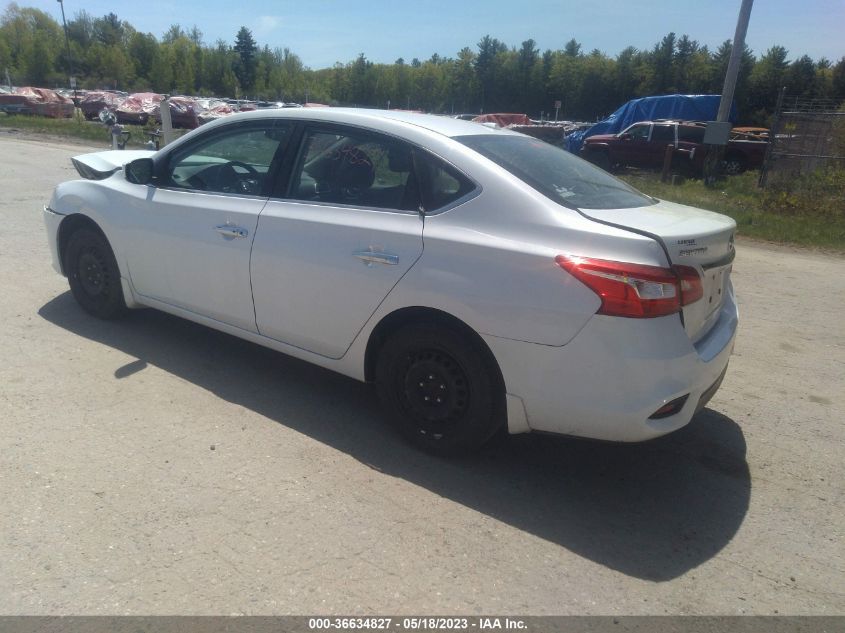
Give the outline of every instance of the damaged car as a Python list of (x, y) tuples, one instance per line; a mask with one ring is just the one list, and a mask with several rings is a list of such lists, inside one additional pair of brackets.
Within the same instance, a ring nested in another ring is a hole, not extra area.
[(334, 108), (260, 110), (211, 121), (157, 152), (108, 151), (73, 158), (81, 178), (58, 185), (43, 213), (54, 269), (67, 277), (74, 299), (92, 317), (112, 320), (135, 308), (156, 308), (374, 385), (388, 421), (415, 445), (440, 455), (476, 449), (498, 432), (544, 432), (624, 442), (644, 441), (683, 428), (716, 392), (727, 370), (739, 319), (731, 278), (736, 223), (724, 215), (654, 199), (568, 152), (522, 134), (450, 118), (405, 112)]

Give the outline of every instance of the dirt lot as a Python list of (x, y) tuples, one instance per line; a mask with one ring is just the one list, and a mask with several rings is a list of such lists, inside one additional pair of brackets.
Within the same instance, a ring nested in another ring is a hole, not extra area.
[(845, 259), (739, 241), (734, 277), (743, 318), (734, 358), (722, 389), (689, 428), (645, 445), (621, 446), (539, 436), (513, 437), (464, 462), (439, 461), (410, 449), (384, 425), (370, 387), (161, 313), (143, 310), (118, 323), (98, 323), (77, 309), (62, 278), (51, 270), (40, 210), (56, 183), (75, 175), (68, 159), (81, 148), (0, 138), (0, 221), (0, 455), (0, 614), (277, 614), (298, 613), (701, 614), (844, 614), (845, 610), (843, 459), (845, 455), (845, 318)]

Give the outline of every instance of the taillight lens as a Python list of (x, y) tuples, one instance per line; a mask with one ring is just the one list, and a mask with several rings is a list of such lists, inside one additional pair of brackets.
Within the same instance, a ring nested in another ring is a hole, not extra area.
[(701, 297), (703, 293), (700, 278), (694, 268), (680, 266), (668, 268), (574, 256), (558, 255), (555, 262), (586, 285), (598, 295), (602, 303), (597, 314), (635, 318), (650, 318), (679, 313), (681, 306), (691, 303)]
[(695, 268), (687, 266), (674, 265), (673, 269), (678, 275), (680, 281), (681, 299), (681, 305), (688, 305), (697, 301), (703, 297), (703, 287), (701, 278)]

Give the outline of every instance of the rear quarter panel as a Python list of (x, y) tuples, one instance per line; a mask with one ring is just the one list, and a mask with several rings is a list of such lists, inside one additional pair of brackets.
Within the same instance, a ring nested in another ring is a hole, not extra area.
[(454, 209), (424, 218), (423, 255), (387, 298), (379, 312), (383, 315), (394, 309), (411, 306), (435, 307), (457, 317), (481, 334), (554, 346), (564, 345), (574, 337), (600, 306), (598, 296), (555, 264), (556, 255), (571, 254), (656, 265), (666, 262), (660, 246), (651, 239), (594, 222), (553, 202), (492, 163), (470, 174), (482, 187), (481, 194)]

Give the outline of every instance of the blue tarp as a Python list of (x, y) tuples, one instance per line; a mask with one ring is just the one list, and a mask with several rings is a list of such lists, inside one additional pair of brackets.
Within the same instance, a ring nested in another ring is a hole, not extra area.
[[(645, 97), (629, 101), (608, 117), (585, 131), (573, 133), (567, 137), (566, 147), (570, 152), (577, 153), (586, 137), (601, 134), (616, 134), (636, 122), (658, 119), (666, 119), (712, 121), (716, 119), (721, 96), (717, 95), (667, 95)], [(733, 103), (729, 120), (736, 121), (736, 109)]]

